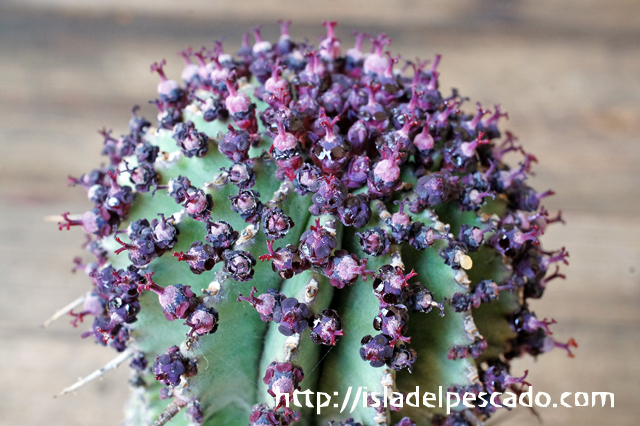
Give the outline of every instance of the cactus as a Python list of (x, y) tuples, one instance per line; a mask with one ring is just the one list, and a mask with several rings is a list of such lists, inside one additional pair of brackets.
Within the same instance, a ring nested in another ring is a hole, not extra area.
[[(273, 44), (262, 39), (259, 28), (253, 29), (255, 43), (250, 46), (248, 33), (236, 57), (224, 52), (220, 41), (211, 49), (180, 51), (185, 63), (181, 84), (165, 75), (162, 62), (153, 64), (150, 71), (159, 74), (157, 127), (152, 126), (134, 106), (129, 133), (117, 138), (103, 129), (104, 151), (110, 163), (69, 181), (86, 189), (93, 208), (81, 215), (63, 214), (59, 229), (81, 226), (88, 237), (84, 246), (94, 260), (74, 259), (93, 283), (90, 291), (54, 315), (71, 314), (74, 326), (92, 316), (92, 327), (82, 335), (119, 352), (113, 361), (62, 392), (69, 392), (125, 362), (131, 366), (132, 395), (126, 410), (126, 425), (171, 424), (242, 425), (336, 424), (343, 425), (478, 425), (497, 409), (490, 406), (458, 407), (448, 416), (442, 407), (413, 407), (405, 399), (409, 392), (473, 392), (522, 391), (526, 372), (510, 372), (509, 360), (528, 354), (535, 356), (560, 346), (570, 352), (576, 342), (561, 343), (552, 338), (548, 319), (540, 320), (529, 310), (527, 300), (541, 297), (549, 280), (563, 276), (555, 265), (568, 262), (565, 250), (542, 251), (538, 238), (552, 222), (563, 222), (560, 214), (552, 218), (540, 202), (553, 192), (536, 192), (525, 183), (536, 157), (524, 151), (512, 134), (497, 129), (504, 114), (498, 106), (469, 113), (459, 110), (465, 100), (456, 91), (446, 96), (439, 91), (438, 55), (432, 62), (407, 62), (408, 76), (395, 67), (400, 59), (385, 51), (391, 40), (383, 34), (370, 38), (372, 52), (362, 53), (363, 33), (355, 33), (356, 43), (344, 56), (332, 22), (324, 22), (328, 34), (317, 47), (290, 39), (287, 22), (281, 22), (282, 36)], [(294, 390), (339, 394), (341, 404), (350, 387), (367, 392), (344, 413), (332, 403), (323, 408), (293, 405)], [(509, 152), (521, 157), (518, 167), (511, 168), (502, 160)]]

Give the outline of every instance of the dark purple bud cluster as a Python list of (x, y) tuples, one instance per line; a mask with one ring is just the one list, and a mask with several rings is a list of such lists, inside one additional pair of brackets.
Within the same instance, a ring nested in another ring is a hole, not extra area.
[(239, 235), (228, 222), (221, 220), (213, 222), (207, 222), (207, 232), (206, 241), (210, 243), (216, 249), (224, 249), (231, 248), (236, 241)]
[(193, 122), (189, 121), (183, 123), (178, 123), (174, 128), (173, 138), (176, 140), (178, 146), (186, 157), (201, 157), (205, 156), (209, 148), (209, 138), (205, 133), (197, 131)]
[(272, 260), (272, 269), (279, 274), (281, 278), (286, 279), (290, 278), (310, 268), (311, 266), (308, 260), (303, 257), (298, 247), (291, 245), (273, 250), (273, 240), (268, 240), (267, 242), (268, 254), (262, 255), (258, 258), (262, 261)]
[(506, 366), (498, 364), (490, 367), (485, 371), (483, 373), (483, 382), (488, 392), (492, 394), (495, 392), (503, 392), (516, 384), (531, 386), (525, 379), (528, 374), (528, 370), (525, 370), (523, 377), (515, 377), (510, 375)]
[(176, 386), (179, 384), (181, 377), (189, 377), (197, 374), (197, 365), (189, 358), (183, 356), (177, 346), (173, 346), (168, 349), (166, 353), (158, 356), (155, 361), (152, 367), (152, 370), (155, 375), (157, 380), (168, 386)]
[(127, 325), (136, 321), (141, 308), (139, 301), (138, 286), (144, 281), (144, 277), (139, 274), (136, 266), (131, 266), (126, 270), (116, 270), (111, 266), (106, 266), (98, 271), (94, 272), (90, 276), (95, 286), (95, 290), (90, 296), (86, 298), (81, 312), (77, 314), (72, 314), (75, 318), (73, 322), (82, 321), (84, 316), (91, 314), (95, 316), (91, 331), (82, 334), (83, 338), (94, 336), (97, 342), (104, 345), (110, 340), (113, 347), (119, 351), (124, 351), (129, 335)]
[(281, 363), (273, 361), (268, 367), (265, 375), (263, 381), (268, 387), (268, 392), (274, 399), (278, 393), (280, 400), (277, 400), (274, 410), (281, 408), (285, 409), (285, 415), (289, 415), (293, 414), (292, 410), (289, 408), (293, 397), (294, 391), (301, 389), (299, 384), (304, 378), (303, 372), (301, 368), (295, 367), (289, 362)]
[(239, 214), (246, 223), (257, 223), (260, 219), (264, 205), (263, 205), (259, 198), (260, 194), (253, 190), (240, 190), (237, 196), (229, 196), (231, 203), (231, 208), (234, 212)]
[(295, 298), (287, 298), (282, 300), (279, 307), (276, 307), (273, 318), (273, 321), (279, 324), (279, 329), (280, 333), (286, 336), (290, 336), (295, 333), (299, 334), (306, 330), (308, 326), (309, 319), (311, 315), (309, 308), (305, 303), (301, 303)]
[(212, 196), (210, 194), (206, 194), (202, 189), (198, 189), (190, 185), (186, 192), (186, 197), (182, 205), (183, 205), (188, 215), (192, 218), (199, 221), (207, 221), (210, 217), (213, 204)]
[(505, 290), (513, 291), (516, 287), (510, 282), (504, 285), (499, 286), (494, 282), (490, 280), (481, 280), (475, 287), (473, 293), (455, 293), (452, 297), (450, 302), (455, 312), (459, 312), (468, 311), (472, 308), (478, 308), (482, 302), (488, 303), (498, 299), (500, 291)]
[(152, 164), (146, 162), (142, 162), (137, 166), (130, 170), (127, 161), (123, 160), (126, 168), (119, 173), (124, 173), (126, 172), (130, 174), (129, 180), (137, 192), (142, 193), (149, 192), (152, 186), (157, 186), (158, 175), (155, 171)]
[(253, 167), (253, 163), (249, 160), (248, 161), (236, 163), (229, 168), (228, 170), (223, 168), (220, 170), (228, 173), (224, 183), (231, 183), (237, 186), (239, 189), (244, 190), (248, 189), (254, 186), (256, 177)]
[(253, 296), (258, 290), (253, 286), (249, 298), (244, 297), (240, 294), (237, 300), (249, 302), (260, 314), (263, 321), (272, 321), (280, 325), (278, 329), (284, 336), (290, 336), (296, 333), (300, 333), (306, 330), (312, 317), (311, 313), (308, 307), (305, 303), (301, 303), (295, 298), (289, 298), (273, 289), (257, 297)]
[(215, 248), (211, 245), (205, 244), (201, 241), (197, 241), (192, 244), (190, 248), (186, 253), (182, 252), (174, 252), (173, 256), (178, 258), (177, 261), (184, 261), (188, 262), (191, 270), (194, 274), (201, 274), (212, 269), (216, 263), (222, 260), (220, 251)]
[(273, 208), (269, 209), (265, 209), (262, 213), (262, 224), (264, 232), (267, 238), (272, 239), (280, 239), (285, 237), (290, 229), (294, 226), (294, 223), (290, 217), (286, 215), (282, 209), (278, 208)]
[(518, 334), (511, 342), (512, 348), (510, 352), (506, 354), (507, 359), (519, 356), (525, 353), (536, 356), (549, 351), (555, 348), (560, 348), (566, 350), (570, 358), (574, 356), (570, 348), (578, 346), (574, 339), (569, 339), (568, 343), (561, 343), (551, 337), (552, 333), (548, 326), (557, 322), (554, 320), (541, 320), (537, 319), (534, 313), (524, 307), (521, 311), (512, 315), (510, 319), (511, 328)]
[[(90, 198), (95, 205), (93, 209), (86, 212), (78, 219), (71, 219), (68, 212), (62, 214), (64, 221), (58, 224), (61, 231), (65, 227), (68, 231), (71, 226), (82, 226), (86, 234), (102, 238), (112, 234), (116, 231), (119, 225), (127, 216), (133, 200), (133, 193), (130, 186), (120, 186), (117, 182), (117, 176), (114, 171), (110, 170), (103, 175), (100, 171), (86, 175), (74, 181), (86, 187)], [(92, 181), (97, 182), (90, 186), (86, 185)]]
[(249, 419), (249, 426), (287, 426), (299, 420), (300, 416), (299, 412), (293, 412), (289, 414), (277, 412), (263, 404), (255, 404), (252, 409), (252, 413)]
[(189, 336), (211, 334), (217, 330), (218, 326), (219, 316), (216, 310), (212, 307), (208, 307), (202, 304), (198, 305), (185, 322), (185, 324), (192, 328), (188, 333)]
[(352, 418), (348, 418), (347, 420), (343, 422), (341, 421), (336, 425), (334, 421), (330, 421), (329, 424), (329, 426), (362, 426), (362, 424), (358, 422), (357, 422)]
[(254, 274), (254, 270), (253, 268), (256, 264), (255, 258), (248, 252), (240, 250), (227, 250), (223, 253), (224, 263), (223, 270), (229, 274), (230, 274), (231, 278), (237, 281), (242, 282), (248, 281), (252, 279)]
[(342, 322), (335, 310), (329, 309), (323, 309), (321, 314), (316, 314), (310, 321), (310, 329), (311, 327), (310, 338), (314, 343), (319, 344), (335, 346), (336, 342), (336, 336), (343, 336)]
[(411, 207), (411, 212), (417, 212), (426, 207), (432, 207), (458, 198), (459, 194), (459, 190), (457, 185), (458, 177), (453, 176), (446, 172), (437, 172), (421, 177), (417, 182), (415, 190), (417, 197)]
[(250, 303), (252, 307), (256, 309), (261, 316), (261, 320), (266, 322), (274, 320), (274, 314), (279, 307), (282, 301), (287, 297), (280, 293), (279, 293), (274, 289), (269, 289), (268, 292), (256, 297), (254, 295), (257, 291), (256, 287), (252, 287), (249, 299), (239, 294), (237, 301), (246, 301)]
[(369, 197), (365, 194), (357, 194), (359, 195), (348, 194), (341, 204), (338, 208), (338, 214), (341, 221), (345, 226), (352, 226), (355, 228), (361, 228), (368, 224), (371, 218), (372, 213), (369, 204)]
[(319, 268), (323, 268), (327, 266), (332, 252), (337, 245), (337, 241), (335, 235), (325, 229), (320, 223), (319, 218), (314, 226), (312, 225), (309, 230), (305, 231), (300, 238), (300, 244), (299, 248), (302, 258), (309, 262), (314, 267)]
[(408, 347), (403, 343), (410, 343), (411, 338), (406, 336), (409, 314), (407, 306), (421, 312), (429, 312), (433, 306), (439, 307), (444, 316), (443, 303), (436, 303), (433, 299), (433, 293), (417, 282), (411, 287), (407, 280), (417, 275), (413, 269), (407, 276), (399, 266), (385, 265), (378, 270), (373, 283), (373, 291), (380, 301), (379, 314), (373, 319), (373, 328), (382, 333), (374, 337), (366, 336), (362, 339), (360, 353), (363, 360), (369, 361), (372, 366), (379, 367), (386, 365), (396, 370), (407, 368), (410, 373), (417, 358), (416, 351)]
[(373, 322), (373, 328), (390, 337), (390, 344), (394, 345), (397, 339), (410, 344), (411, 338), (402, 335), (407, 332), (408, 326), (407, 322), (409, 318), (408, 309), (403, 305), (390, 305), (387, 307), (381, 308), (378, 315)]
[(374, 337), (370, 335), (364, 336), (361, 342), (360, 354), (363, 360), (368, 361), (372, 367), (381, 367), (390, 362), (393, 356), (394, 349), (390, 342), (390, 338), (383, 334), (379, 334)]
[(414, 226), (410, 216), (404, 212), (404, 207), (408, 200), (406, 200), (399, 203), (400, 204), (399, 211), (393, 214), (384, 220), (390, 229), (392, 237), (395, 243), (400, 243), (412, 239)]
[(152, 277), (154, 273), (146, 274), (146, 284), (141, 284), (137, 287), (139, 291), (152, 291), (158, 295), (159, 301), (166, 319), (169, 321), (173, 321), (177, 319), (187, 319), (194, 311), (199, 304), (195, 294), (191, 291), (190, 286), (185, 286), (181, 284), (171, 285), (163, 288), (153, 281)]
[(364, 253), (376, 257), (384, 255), (389, 251), (390, 245), (390, 240), (387, 232), (378, 227), (366, 229), (364, 232), (355, 234), (359, 236), (359, 244)]
[(478, 357), (487, 349), (488, 345), (487, 341), (484, 339), (479, 339), (472, 344), (466, 346), (454, 345), (449, 351), (447, 355), (447, 359), (453, 360), (466, 358), (472, 356), (474, 359)]
[(244, 130), (236, 130), (231, 124), (228, 127), (229, 132), (225, 134), (218, 144), (219, 151), (235, 163), (239, 162), (243, 162), (249, 159), (248, 153), (254, 138), (249, 133)]
[(353, 285), (360, 276), (365, 282), (367, 275), (374, 276), (376, 272), (365, 270), (368, 259), (360, 260), (353, 254), (348, 253), (346, 250), (337, 250), (331, 257), (327, 266), (324, 270), (324, 274), (330, 278), (330, 284), (337, 288), (341, 289), (348, 285)]

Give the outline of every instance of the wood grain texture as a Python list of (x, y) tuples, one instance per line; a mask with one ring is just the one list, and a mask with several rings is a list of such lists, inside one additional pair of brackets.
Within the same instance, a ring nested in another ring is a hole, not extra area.
[[(640, 412), (637, 402), (640, 391), (640, 313), (640, 166), (640, 44), (639, 3), (630, 1), (561, 0), (521, 1), (398, 1), (393, 8), (386, 2), (289, 2), (206, 2), (141, 1), (132, 6), (126, 1), (81, 2), (76, 0), (0, 2), (0, 300), (0, 359), (3, 381), (0, 402), (0, 425), (118, 425), (127, 391), (125, 367), (80, 390), (77, 395), (54, 401), (52, 395), (113, 357), (113, 352), (79, 338), (80, 331), (61, 321), (47, 330), (36, 328), (49, 314), (87, 290), (86, 277), (69, 273), (82, 238), (79, 232), (58, 232), (53, 224), (41, 221), (44, 215), (85, 211), (89, 206), (81, 190), (66, 188), (66, 174), (79, 175), (101, 161), (99, 127), (113, 128), (116, 135), (125, 130), (131, 105), (140, 102), (147, 117), (155, 115), (145, 101), (153, 97), (156, 79), (147, 72), (149, 63), (167, 57), (169, 74), (177, 75), (181, 64), (174, 52), (190, 44), (196, 47), (226, 35), (228, 51), (237, 48), (242, 31), (266, 18), (265, 36), (274, 39), (279, 32), (273, 20), (293, 16), (292, 36), (321, 36), (323, 19), (337, 18), (344, 47), (350, 44), (349, 30), (384, 31), (394, 39), (393, 50), (411, 58), (443, 53), (441, 87), (456, 87), (472, 100), (488, 105), (498, 102), (511, 114), (508, 126), (539, 160), (533, 185), (540, 189), (553, 188), (558, 194), (545, 202), (549, 209), (562, 208), (568, 225), (550, 227), (542, 242), (548, 249), (566, 246), (571, 254), (566, 281), (553, 281), (544, 298), (532, 304), (539, 317), (555, 317), (554, 335), (563, 340), (574, 336), (580, 346), (573, 361), (559, 351), (515, 363), (515, 373), (529, 368), (534, 390), (547, 392), (557, 400), (562, 392), (615, 391), (615, 408), (539, 408), (545, 425), (637, 425)], [(536, 425), (538, 420), (524, 409), (499, 414), (491, 424)]]

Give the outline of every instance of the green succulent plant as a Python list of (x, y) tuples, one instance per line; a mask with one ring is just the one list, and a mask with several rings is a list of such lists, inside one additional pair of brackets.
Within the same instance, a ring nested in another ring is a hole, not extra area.
[[(551, 217), (539, 202), (553, 192), (538, 193), (525, 184), (535, 158), (516, 143), (515, 136), (497, 129), (504, 114), (497, 105), (492, 113), (479, 105), (471, 115), (460, 110), (466, 100), (455, 91), (447, 97), (438, 89), (438, 61), (407, 63), (414, 72), (406, 77), (395, 65), (401, 60), (384, 51), (391, 42), (384, 34), (371, 38), (371, 54), (361, 50), (366, 34), (356, 34), (356, 44), (344, 54), (334, 32), (335, 22), (324, 22), (328, 34), (317, 47), (290, 39), (287, 22), (281, 22), (282, 34), (276, 44), (263, 40), (257, 27), (253, 46), (246, 36), (236, 57), (225, 53), (220, 42), (211, 49), (182, 51), (185, 64), (181, 84), (165, 76), (162, 62), (151, 67), (159, 76), (156, 127), (133, 110), (129, 134), (116, 138), (104, 130), (104, 152), (110, 163), (70, 181), (86, 189), (94, 208), (79, 216), (64, 213), (59, 229), (81, 226), (87, 235), (86, 249), (95, 259), (91, 262), (75, 261), (91, 280), (93, 289), (54, 316), (70, 313), (76, 322), (93, 315), (93, 327), (82, 335), (119, 352), (114, 361), (62, 392), (70, 391), (125, 362), (130, 364), (132, 390), (124, 424), (288, 425), (292, 423), (356, 425), (478, 425), (497, 409), (475, 402), (469, 407), (426, 406), (422, 394), (520, 392), (526, 381), (510, 374), (509, 361), (528, 353), (535, 356), (559, 346), (569, 351), (576, 342), (558, 343), (550, 335), (548, 319), (538, 320), (526, 300), (541, 297), (548, 282), (563, 275), (548, 270), (569, 256), (564, 250), (542, 251), (538, 239), (548, 224), (563, 220)], [(509, 168), (502, 158), (511, 153), (521, 157), (518, 167)], [(417, 401), (409, 395), (419, 389)]]

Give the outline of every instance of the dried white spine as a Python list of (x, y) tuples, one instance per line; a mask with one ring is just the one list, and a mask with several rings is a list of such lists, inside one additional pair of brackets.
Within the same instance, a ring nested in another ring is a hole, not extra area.
[(59, 397), (71, 392), (73, 392), (88, 383), (102, 376), (106, 373), (116, 368), (134, 355), (134, 351), (129, 347), (115, 358), (97, 370), (85, 377), (80, 379), (72, 385), (62, 390), (59, 394), (53, 397)]

